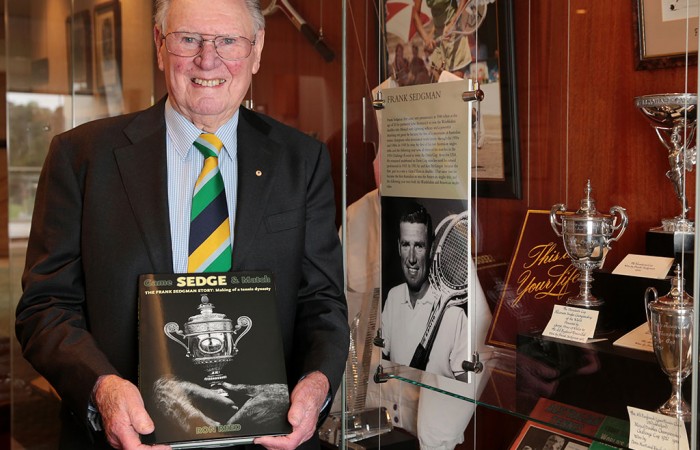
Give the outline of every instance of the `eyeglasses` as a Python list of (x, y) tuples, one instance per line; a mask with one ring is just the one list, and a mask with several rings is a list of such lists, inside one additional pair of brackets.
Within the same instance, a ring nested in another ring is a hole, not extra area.
[(216, 36), (212, 39), (204, 39), (201, 34), (188, 32), (171, 32), (164, 36), (165, 44), (168, 52), (177, 56), (186, 57), (194, 57), (200, 54), (203, 50), (204, 42), (212, 42), (218, 55), (224, 60), (233, 61), (245, 59), (251, 54), (252, 48), (256, 41), (242, 36)]

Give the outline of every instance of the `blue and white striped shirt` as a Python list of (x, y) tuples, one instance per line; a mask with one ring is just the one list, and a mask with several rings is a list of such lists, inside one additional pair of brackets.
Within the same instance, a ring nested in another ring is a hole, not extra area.
[[(168, 199), (173, 258), (173, 272), (178, 273), (187, 272), (188, 249), (192, 196), (195, 184), (203, 165), (204, 157), (193, 147), (193, 143), (202, 131), (175, 110), (167, 99), (165, 107), (167, 166)], [(224, 181), (229, 214), (232, 239), (236, 240), (233, 231), (235, 220), (237, 185), (237, 127), (239, 114), (237, 110), (233, 117), (215, 132), (224, 145), (219, 157), (219, 168)]]

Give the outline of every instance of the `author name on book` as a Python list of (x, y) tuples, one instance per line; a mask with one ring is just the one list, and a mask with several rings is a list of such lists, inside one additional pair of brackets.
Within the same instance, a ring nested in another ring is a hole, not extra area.
[(195, 434), (210, 434), (215, 433), (236, 432), (241, 431), (241, 424), (223, 424), (225, 425), (211, 426), (206, 426), (196, 427)]

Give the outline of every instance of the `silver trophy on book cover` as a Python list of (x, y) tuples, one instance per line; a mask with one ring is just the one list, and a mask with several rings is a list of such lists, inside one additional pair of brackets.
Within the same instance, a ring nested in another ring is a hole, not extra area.
[(657, 412), (674, 417), (686, 422), (691, 419), (691, 411), (690, 407), (683, 398), (681, 389), (683, 380), (692, 372), (692, 346), (694, 322), (693, 317), (693, 298), (684, 291), (685, 282), (681, 272), (680, 265), (676, 265), (675, 274), (671, 281), (671, 290), (665, 297), (659, 297), (655, 288), (651, 287), (645, 291), (645, 309), (650, 329), (654, 351), (664, 373), (669, 377), (673, 390), (671, 397), (663, 405), (658, 408)]
[(685, 193), (686, 172), (691, 171), (696, 163), (697, 153), (695, 142), (695, 135), (697, 124), (697, 95), (689, 93), (670, 93), (640, 96), (635, 98), (635, 105), (647, 119), (654, 129), (659, 139), (668, 151), (669, 170), (665, 174), (672, 183), (681, 208), (680, 214), (675, 217), (662, 219), (661, 231), (669, 232), (694, 232), (694, 222), (687, 217), (690, 210)]
[(238, 317), (235, 327), (231, 319), (227, 318), (225, 314), (213, 312), (214, 307), (206, 294), (202, 294), (199, 309), (200, 313), (190, 317), (184, 325), (184, 331), (180, 331), (180, 326), (174, 322), (167, 323), (164, 327), (164, 332), (166, 336), (181, 345), (187, 352), (186, 356), (196, 365), (201, 366), (207, 374), (204, 378), (212, 390), (223, 396), (228, 397), (228, 393), (221, 386), (227, 377), (221, 371), (225, 365), (232, 361), (238, 351), (237, 346), (242, 337), (249, 332), (252, 326), (252, 320), (246, 316)]
[[(592, 271), (601, 268), (612, 242), (617, 241), (627, 228), (628, 217), (625, 209), (619, 206), (613, 206), (608, 216), (598, 212), (595, 205), (595, 200), (591, 197), (592, 187), (588, 179), (585, 191), (585, 197), (581, 200), (579, 210), (573, 214), (557, 214), (566, 212), (566, 205), (562, 204), (553, 205), (550, 212), (550, 223), (557, 236), (563, 238), (564, 247), (573, 264), (580, 272), (580, 291), (578, 295), (566, 300), (567, 305), (588, 308), (598, 307), (603, 304), (603, 300), (591, 295), (591, 285), (593, 280)], [(619, 216), (619, 223), (615, 222)]]

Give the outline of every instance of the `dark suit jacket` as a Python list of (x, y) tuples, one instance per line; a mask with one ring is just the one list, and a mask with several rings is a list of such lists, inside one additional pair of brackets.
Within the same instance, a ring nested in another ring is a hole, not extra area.
[[(173, 271), (167, 190), (164, 100), (142, 112), (87, 123), (54, 138), (39, 181), (23, 281), (23, 294), (17, 309), (16, 332), (26, 358), (56, 389), (70, 414), (86, 425), (86, 412), (91, 391), (99, 375), (116, 374), (137, 382), (137, 277), (144, 273), (169, 273)], [(323, 144), (271, 119), (241, 108), (238, 129), (238, 197), (232, 270), (274, 270), (288, 375), (292, 385), (304, 374), (318, 369), (328, 376), (334, 393), (340, 383), (347, 355), (349, 337), (343, 288), (342, 258), (334, 220), (334, 200), (329, 157)]]

